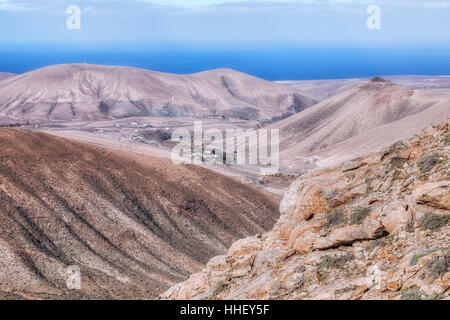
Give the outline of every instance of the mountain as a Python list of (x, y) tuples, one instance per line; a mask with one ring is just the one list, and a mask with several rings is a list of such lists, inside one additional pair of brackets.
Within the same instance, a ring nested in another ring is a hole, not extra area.
[[(89, 298), (132, 299), (154, 298), (171, 285), (188, 277), (191, 273), (200, 271), (202, 266), (212, 256), (224, 253), (229, 245), (239, 238), (269, 230), (278, 218), (278, 200), (260, 190), (200, 167), (174, 165), (169, 161), (147, 156), (110, 150), (72, 141), (42, 133), (2, 128), (0, 132), (0, 266), (0, 299), (20, 298), (31, 299)], [(68, 290), (66, 285), (68, 266), (78, 266), (81, 271), (82, 290)]]
[(280, 129), (280, 145), (283, 167), (299, 165), (312, 158), (320, 160), (316, 163), (322, 165), (332, 165), (382, 148), (398, 140), (410, 137), (435, 121), (441, 121), (450, 115), (450, 94), (430, 91), (420, 91), (412, 90), (377, 77), (368, 82), (323, 101), (311, 108), (274, 124), (270, 128)]
[(217, 256), (210, 260), (202, 272), (191, 276), (187, 281), (177, 284), (162, 295), (162, 299), (217, 299), (264, 300), (268, 299), (317, 300), (427, 300), (450, 299), (450, 176), (448, 160), (450, 156), (450, 120), (429, 128), (409, 141), (399, 142), (378, 153), (369, 154), (354, 162), (331, 168), (316, 170), (306, 174), (293, 183), (280, 205), (281, 217), (272, 230), (262, 235), (241, 239), (233, 244), (226, 255)]
[[(276, 82), (297, 89), (321, 101), (365, 83), (371, 79), (369, 78), (355, 78), (353, 79), (342, 79), (320, 80), (280, 81)], [(383, 76), (382, 78), (411, 89), (418, 90), (429, 90), (450, 92), (450, 76), (428, 76), (406, 75), (400, 76)]]
[(0, 117), (7, 117), (23, 121), (74, 120), (93, 120), (112, 119), (136, 116), (190, 116), (195, 117), (218, 116), (252, 119), (263, 119), (282, 116), (287, 113), (294, 113), (305, 109), (316, 103), (314, 99), (303, 94), (298, 90), (260, 79), (229, 69), (214, 70), (188, 75), (169, 74), (134, 68), (80, 64), (52, 66), (26, 73), (0, 82)]

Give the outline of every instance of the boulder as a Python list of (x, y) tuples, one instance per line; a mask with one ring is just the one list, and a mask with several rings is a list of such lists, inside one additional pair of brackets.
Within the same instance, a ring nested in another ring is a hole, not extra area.
[(411, 213), (407, 211), (406, 211), (404, 207), (398, 207), (388, 212), (384, 218), (383, 216), (382, 223), (384, 226), (386, 231), (391, 234), (396, 233), (405, 229), (409, 220), (411, 219)]
[(413, 196), (415, 200), (418, 204), (422, 204), (430, 206), (434, 208), (450, 210), (450, 181), (440, 181), (438, 182), (434, 182), (426, 183), (417, 187), (413, 191)]
[(352, 161), (351, 161), (343, 164), (341, 168), (342, 172), (346, 172), (354, 170), (359, 168), (360, 166), (361, 168), (361, 163)]

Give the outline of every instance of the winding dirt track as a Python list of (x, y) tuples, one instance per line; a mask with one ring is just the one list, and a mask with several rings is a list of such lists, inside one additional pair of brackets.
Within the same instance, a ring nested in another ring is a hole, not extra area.
[[(130, 298), (134, 299), (153, 298), (173, 284), (187, 278), (191, 273), (198, 272), (211, 257), (225, 252), (232, 242), (249, 235), (269, 230), (278, 218), (278, 198), (206, 169), (193, 166), (175, 166), (170, 161), (137, 154), (127, 154), (72, 141), (42, 133), (0, 128), (0, 299), (21, 298), (29, 299), (90, 298)], [(80, 266), (82, 277), (82, 290), (67, 290), (67, 266)]]

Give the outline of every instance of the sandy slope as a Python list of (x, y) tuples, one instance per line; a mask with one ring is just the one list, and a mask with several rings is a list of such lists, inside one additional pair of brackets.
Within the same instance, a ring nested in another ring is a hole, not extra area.
[(272, 128), (280, 129), (282, 164), (287, 167), (297, 165), (306, 159), (315, 158), (319, 159), (318, 165), (328, 165), (356, 157), (368, 152), (377, 150), (389, 144), (417, 133), (432, 122), (445, 120), (450, 114), (450, 95), (431, 91), (415, 91), (379, 78), (375, 78), (369, 82), (328, 99), (305, 111), (272, 125)]
[(94, 120), (120, 118), (134, 116), (219, 116), (261, 119), (279, 116), (287, 112), (298, 112), (314, 104), (315, 100), (302, 94), (299, 90), (253, 77), (230, 69), (220, 69), (188, 75), (175, 75), (134, 68), (91, 65), (83, 64), (51, 66), (14, 77), (0, 82), (0, 117), (8, 117), (19, 120), (43, 121), (48, 120)]
[[(0, 129), (0, 261), (0, 298), (152, 298), (174, 283), (199, 270), (210, 257), (222, 253), (236, 239), (270, 229), (277, 219), (278, 200), (260, 191), (203, 168), (173, 165), (168, 161), (146, 156), (119, 152), (75, 142), (41, 133), (9, 129)], [(82, 273), (82, 291), (68, 291), (66, 287), (66, 267), (78, 264)]]

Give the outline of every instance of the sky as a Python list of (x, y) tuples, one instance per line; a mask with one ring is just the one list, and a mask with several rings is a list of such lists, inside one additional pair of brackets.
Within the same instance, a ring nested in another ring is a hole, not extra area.
[[(450, 1), (446, 0), (245, 0), (238, 1), (222, 0), (5, 0), (0, 0), (0, 44), (6, 46), (10, 44), (24, 45), (31, 44), (64, 44), (77, 46), (123, 44), (156, 44), (217, 47), (226, 46), (230, 48), (269, 46), (321, 46), (398, 47), (404, 46), (427, 47), (450, 47)], [(78, 5), (81, 10), (81, 30), (68, 30), (66, 26), (67, 15), (66, 10), (69, 5)], [(381, 30), (369, 30), (366, 25), (368, 6), (374, 4), (381, 8)]]
[[(216, 68), (231, 68), (270, 80), (343, 78), (378, 75), (411, 74), (438, 75), (450, 74), (450, 0), (0, 0), (0, 71), (20, 73), (53, 64), (85, 62), (89, 63), (131, 66), (176, 73), (191, 73)], [(67, 22), (71, 16), (66, 10), (74, 4), (80, 8), (80, 29), (68, 29)], [(380, 28), (371, 30), (366, 26), (371, 14), (366, 11), (374, 4), (380, 9)]]

